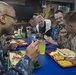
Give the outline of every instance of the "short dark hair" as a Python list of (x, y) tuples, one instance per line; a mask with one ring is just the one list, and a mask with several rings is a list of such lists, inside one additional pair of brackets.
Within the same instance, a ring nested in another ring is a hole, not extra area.
[(57, 12), (56, 10), (54, 14), (56, 14), (60, 12), (63, 14), (64, 12), (61, 10), (57, 10)]
[(76, 12), (75, 11), (71, 11), (67, 13), (66, 13), (63, 18), (64, 18), (64, 19), (67, 23), (71, 22), (69, 23), (76, 23)]
[(34, 13), (33, 15), (37, 16), (38, 15)]

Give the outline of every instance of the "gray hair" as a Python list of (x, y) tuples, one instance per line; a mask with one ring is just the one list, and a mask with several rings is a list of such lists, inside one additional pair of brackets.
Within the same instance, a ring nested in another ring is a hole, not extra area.
[(42, 18), (40, 19), (44, 20), (43, 16), (39, 15), (35, 18), (37, 19)]

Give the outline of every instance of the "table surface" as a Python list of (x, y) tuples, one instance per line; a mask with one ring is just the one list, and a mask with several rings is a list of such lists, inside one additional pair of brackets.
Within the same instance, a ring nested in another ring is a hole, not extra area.
[[(44, 55), (39, 55), (38, 59), (39, 63), (40, 61), (41, 67), (35, 70), (34, 70), (32, 75), (76, 75), (76, 67), (67, 68), (63, 68), (58, 65), (49, 55), (45, 53)], [(54, 50), (58, 47), (56, 46), (51, 44), (47, 44), (46, 46), (46, 50)], [(24, 46), (26, 47), (19, 47), (16, 49), (20, 50), (24, 50), (28, 47)], [(25, 40), (26, 40), (26, 39), (25, 38)]]
[(67, 68), (63, 68), (58, 65), (49, 55), (45, 54), (46, 55), (40, 55), (38, 61), (39, 59), (40, 65), (41, 63), (41, 68), (34, 70), (33, 75), (76, 75), (76, 67)]

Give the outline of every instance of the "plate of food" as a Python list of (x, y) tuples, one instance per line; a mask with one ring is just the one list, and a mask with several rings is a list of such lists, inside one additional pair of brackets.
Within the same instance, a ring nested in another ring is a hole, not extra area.
[(63, 68), (67, 68), (76, 66), (76, 53), (74, 51), (67, 49), (56, 49), (58, 50), (46, 51), (46, 52), (57, 64)]
[(22, 56), (21, 52), (9, 52), (8, 55), (8, 69), (11, 68), (15, 67), (16, 65), (21, 59), (23, 55)]
[(28, 46), (28, 44), (25, 40), (19, 39), (15, 41), (18, 43), (18, 46)]
[[(8, 71), (10, 67), (11, 68), (12, 68), (16, 66), (16, 65), (21, 59), (25, 54), (26, 56), (26, 51), (24, 50), (19, 50), (21, 51), (9, 52), (8, 55)], [(41, 65), (39, 61), (36, 61), (34, 64), (34, 69), (37, 69), (41, 67)]]

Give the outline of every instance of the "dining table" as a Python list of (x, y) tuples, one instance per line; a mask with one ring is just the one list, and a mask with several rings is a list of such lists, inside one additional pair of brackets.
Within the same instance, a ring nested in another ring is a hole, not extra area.
[[(60, 66), (59, 67), (59, 63), (58, 65), (47, 53), (43, 54), (40, 54), (38, 58), (38, 60), (41, 65), (41, 67), (34, 70), (32, 74), (33, 75), (76, 75), (76, 66), (75, 66), (64, 68)], [(57, 50), (55, 49), (59, 47), (50, 43), (48, 43), (47, 45), (46, 43), (46, 47), (45, 50), (48, 51)], [(27, 50), (25, 49), (29, 46), (27, 45), (28, 46), (23, 46), (17, 47), (18, 52), (20, 50)], [(26, 38), (22, 39), (25, 40), (28, 42), (28, 39)]]

